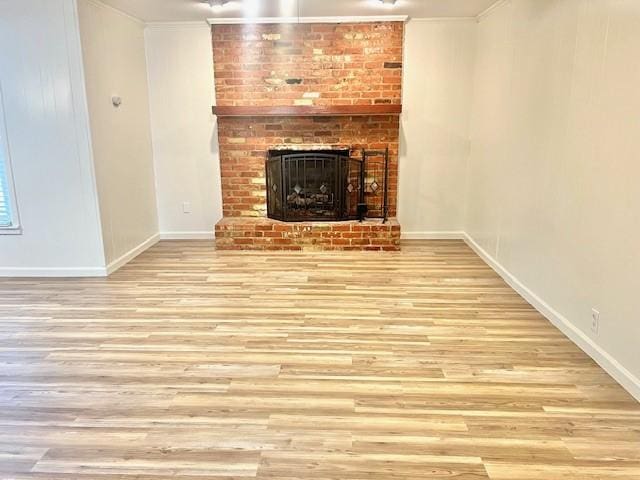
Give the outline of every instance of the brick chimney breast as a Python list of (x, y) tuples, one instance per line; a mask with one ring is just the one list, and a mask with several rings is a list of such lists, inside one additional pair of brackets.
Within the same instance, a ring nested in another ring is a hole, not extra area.
[[(348, 105), (401, 105), (403, 30), (403, 22), (380, 22), (378, 23), (213, 25), (212, 30), (216, 102), (220, 107), (324, 107)], [(260, 219), (266, 217), (265, 161), (268, 150), (276, 146), (348, 145), (353, 156), (359, 158), (361, 148), (378, 149), (388, 146), (390, 154), (389, 189), (389, 212), (392, 217), (396, 215), (398, 166), (399, 120), (397, 115), (341, 116), (240, 116), (218, 117), (218, 125), (225, 232), (235, 232), (226, 219), (237, 217)], [(395, 240), (387, 237), (386, 249), (395, 249)], [(398, 227), (393, 229), (395, 237), (400, 236)]]

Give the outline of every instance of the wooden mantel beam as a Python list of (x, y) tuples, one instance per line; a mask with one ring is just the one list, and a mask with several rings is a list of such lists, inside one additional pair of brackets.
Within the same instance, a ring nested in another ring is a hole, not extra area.
[(213, 114), (223, 117), (264, 116), (360, 116), (383, 115), (400, 115), (402, 112), (402, 105), (394, 104), (383, 104), (379, 105), (346, 105), (324, 106), (270, 106), (266, 107), (258, 106), (212, 106)]

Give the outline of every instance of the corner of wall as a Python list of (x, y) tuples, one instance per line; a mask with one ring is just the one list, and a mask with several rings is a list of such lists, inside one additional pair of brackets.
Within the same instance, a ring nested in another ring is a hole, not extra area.
[(92, 213), (92, 221), (100, 251), (100, 264), (98, 268), (102, 269), (106, 268), (106, 256), (102, 226), (100, 219), (101, 213), (97, 184), (93, 146), (91, 132), (91, 127), (89, 107), (87, 100), (86, 81), (79, 10), (79, 2), (84, 0), (72, 0), (72, 10), (70, 14), (73, 19), (73, 28), (67, 28), (67, 40), (70, 50), (73, 49), (73, 54), (69, 59), (73, 82), (75, 78), (75, 86), (71, 88), (74, 100), (77, 123), (76, 130), (78, 137), (78, 147), (86, 161), (85, 172), (86, 182), (89, 187), (86, 197)]
[[(139, 251), (141, 245), (149, 244), (148, 235), (158, 236), (158, 221), (151, 141), (151, 125), (149, 107), (146, 57), (140, 54), (143, 48), (144, 22), (97, 0), (78, 0), (81, 4), (78, 10), (83, 66), (87, 78), (92, 78), (92, 84), (84, 83), (85, 96), (90, 126), (90, 141), (105, 260), (107, 270), (114, 271), (113, 265), (122, 265), (122, 258), (129, 258), (132, 251)], [(123, 96), (123, 106), (116, 110), (106, 103), (114, 92)], [(130, 70), (134, 64), (133, 71), (125, 70), (120, 57), (127, 57)], [(126, 170), (113, 165), (119, 163), (131, 166)], [(139, 79), (143, 68), (145, 79), (143, 86)], [(129, 204), (129, 198), (136, 198), (136, 204)], [(115, 24), (120, 28), (110, 28)], [(131, 189), (125, 185), (135, 185)]]

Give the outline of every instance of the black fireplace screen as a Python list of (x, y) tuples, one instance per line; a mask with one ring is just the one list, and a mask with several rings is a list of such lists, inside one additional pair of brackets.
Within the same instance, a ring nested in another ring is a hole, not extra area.
[(348, 150), (330, 150), (326, 151), (271, 151), (266, 162), (267, 204), (268, 217), (284, 221), (332, 221), (362, 219), (366, 216), (387, 218), (388, 151), (376, 152), (363, 151), (361, 159), (350, 158)]

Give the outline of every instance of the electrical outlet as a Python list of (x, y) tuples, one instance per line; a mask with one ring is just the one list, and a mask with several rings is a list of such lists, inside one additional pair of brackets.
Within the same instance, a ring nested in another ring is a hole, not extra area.
[(186, 214), (190, 214), (191, 212), (191, 203), (189, 202), (183, 202), (183, 213)]
[(598, 334), (599, 330), (600, 312), (594, 308), (592, 311), (591, 329), (593, 333)]

